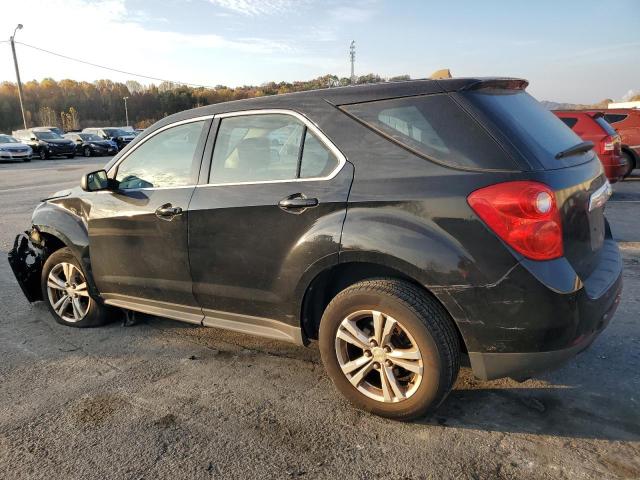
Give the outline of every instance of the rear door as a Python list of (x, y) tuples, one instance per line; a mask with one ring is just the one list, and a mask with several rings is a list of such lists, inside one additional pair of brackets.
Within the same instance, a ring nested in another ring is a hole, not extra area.
[[(346, 204), (353, 173), (352, 167), (317, 127), (300, 115), (288, 110), (221, 115), (217, 133), (210, 171), (195, 191), (189, 214), (189, 245), (191, 270), (194, 283), (194, 293), (206, 316), (204, 323), (224, 327), (223, 318), (242, 323), (249, 325), (248, 329), (271, 324), (262, 317), (299, 326), (299, 319), (292, 302), (298, 282), (315, 265), (337, 263), (341, 229), (346, 212)], [(225, 316), (220, 312), (232, 312), (233, 317)]]

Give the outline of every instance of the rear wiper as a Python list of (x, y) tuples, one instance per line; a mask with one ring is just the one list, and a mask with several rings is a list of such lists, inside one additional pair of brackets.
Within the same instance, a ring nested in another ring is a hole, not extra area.
[(594, 148), (594, 143), (590, 141), (585, 141), (575, 145), (556, 154), (554, 158), (559, 159), (580, 153), (586, 152)]

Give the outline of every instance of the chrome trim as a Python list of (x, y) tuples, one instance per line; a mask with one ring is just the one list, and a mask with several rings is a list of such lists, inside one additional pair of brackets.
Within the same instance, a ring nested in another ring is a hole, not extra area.
[(283, 109), (263, 109), (261, 110), (249, 110), (230, 112), (215, 115), (216, 118), (222, 119), (232, 117), (255, 115), (280, 114), (289, 115), (294, 117), (303, 123), (331, 152), (338, 160), (338, 164), (330, 174), (324, 177), (298, 178), (274, 180), (241, 182), (219, 183), (209, 183), (196, 185), (196, 188), (205, 187), (246, 185), (272, 184), (298, 182), (321, 181), (329, 180), (335, 177), (342, 169), (347, 161), (344, 155), (319, 128), (314, 122), (302, 114), (293, 110)]
[(611, 185), (608, 180), (605, 180), (605, 183), (590, 195), (589, 204), (589, 211), (599, 208), (604, 205), (611, 196), (613, 194)]
[[(200, 116), (171, 123), (160, 128), (152, 132), (136, 144), (112, 165), (107, 173), (109, 177), (115, 168), (117, 172), (117, 167), (133, 152), (151, 138), (160, 133), (170, 128), (185, 124), (212, 119), (215, 115), (211, 114), (211, 115)], [(161, 189), (165, 187), (157, 187)], [(170, 187), (174, 189), (178, 187)], [(131, 142), (127, 142), (128, 145)], [(134, 190), (140, 190), (139, 188)]]

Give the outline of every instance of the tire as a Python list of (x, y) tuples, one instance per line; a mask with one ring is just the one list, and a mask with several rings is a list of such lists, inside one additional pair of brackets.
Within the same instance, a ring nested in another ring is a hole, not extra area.
[[(44, 264), (41, 277), (41, 286), (43, 298), (56, 321), (60, 324), (79, 328), (99, 326), (108, 322), (109, 309), (97, 300), (89, 296), (84, 273), (80, 264), (69, 248), (62, 248), (51, 254)], [(65, 279), (67, 284), (80, 286), (84, 284), (86, 288), (66, 289), (65, 284)], [(76, 297), (72, 300), (69, 292), (75, 292)], [(73, 303), (77, 300), (79, 306), (77, 310)]]
[(91, 157), (92, 155), (92, 153), (90, 147), (87, 146), (83, 148), (83, 155), (86, 157)]
[(39, 154), (38, 152), (39, 157), (41, 160), (45, 160), (49, 158), (49, 157), (44, 149), (40, 149)]
[(66, 155), (66, 158), (71, 159), (75, 158), (75, 153), (73, 154)]
[(627, 170), (623, 177), (624, 178), (628, 177), (633, 171), (635, 167), (635, 164), (634, 159), (631, 154), (623, 150), (622, 155), (625, 160), (625, 162), (628, 166)]
[[(410, 283), (393, 279), (376, 279), (357, 283), (340, 292), (328, 305), (321, 319), (319, 338), (321, 356), (327, 372), (337, 389), (358, 408), (384, 417), (405, 421), (420, 417), (435, 410), (443, 401), (453, 387), (459, 371), (460, 347), (456, 330), (449, 315), (436, 300)], [(354, 345), (376, 338), (381, 342), (368, 350)], [(393, 328), (390, 336), (378, 335), (377, 331), (385, 332), (388, 323)], [(364, 336), (350, 334), (354, 327)], [(348, 374), (343, 371), (361, 364)], [(378, 320), (378, 330), (374, 326), (374, 315)], [(346, 329), (345, 322), (351, 322)], [(387, 383), (382, 378), (390, 379)]]
[(23, 162), (31, 162), (31, 158), (25, 158), (24, 160), (23, 158)]

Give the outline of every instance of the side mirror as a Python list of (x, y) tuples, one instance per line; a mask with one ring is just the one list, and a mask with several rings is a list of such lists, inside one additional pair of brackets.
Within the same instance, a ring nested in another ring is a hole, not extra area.
[(110, 182), (106, 172), (103, 168), (102, 170), (95, 171), (87, 174), (82, 177), (81, 182), (81, 187), (84, 191), (91, 192), (105, 190), (110, 188)]

